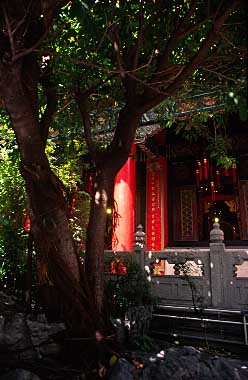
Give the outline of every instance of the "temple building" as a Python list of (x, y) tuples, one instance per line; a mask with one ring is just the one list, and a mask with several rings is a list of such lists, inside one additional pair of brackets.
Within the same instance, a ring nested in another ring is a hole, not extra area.
[[(226, 245), (248, 245), (248, 142), (247, 123), (241, 121), (237, 115), (231, 115), (228, 119), (229, 129), (228, 145), (228, 155), (231, 163), (227, 167), (217, 166), (216, 161), (203, 140), (190, 142), (176, 133), (174, 128), (164, 128), (159, 123), (153, 122), (142, 124), (137, 133), (135, 143), (129, 158), (116, 177), (114, 198), (118, 206), (119, 222), (116, 231), (117, 243), (112, 243), (112, 249), (119, 251), (132, 251), (133, 237), (137, 225), (141, 224), (146, 232), (146, 240), (147, 250), (162, 250), (168, 247), (203, 247), (209, 245), (209, 233), (212, 227), (214, 220), (218, 219), (221, 227), (224, 232)], [(213, 136), (216, 136), (216, 130), (213, 130)], [(211, 123), (207, 128), (212, 128)]]

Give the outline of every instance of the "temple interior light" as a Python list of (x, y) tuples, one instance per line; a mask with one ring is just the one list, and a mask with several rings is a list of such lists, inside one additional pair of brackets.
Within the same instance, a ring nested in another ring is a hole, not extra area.
[(214, 220), (217, 224), (219, 222), (219, 218), (217, 217), (215, 217)]
[(230, 177), (232, 182), (233, 187), (236, 187), (237, 185), (236, 159), (233, 157), (227, 157), (228, 163), (227, 162), (228, 167), (218, 167), (216, 162), (213, 160), (211, 160), (205, 156), (205, 157), (197, 160), (195, 166), (196, 185), (197, 189), (201, 192), (210, 192), (211, 198), (213, 202), (216, 198), (216, 194), (223, 190), (223, 186), (224, 186), (226, 182), (225, 177)]
[(106, 211), (106, 212), (109, 216), (112, 212), (112, 209), (111, 208), (107, 208)]

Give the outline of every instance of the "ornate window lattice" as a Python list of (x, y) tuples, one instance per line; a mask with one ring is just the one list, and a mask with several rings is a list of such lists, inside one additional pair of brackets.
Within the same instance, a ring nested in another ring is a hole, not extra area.
[(181, 233), (182, 237), (191, 237), (193, 233), (193, 209), (192, 198), (193, 194), (192, 190), (181, 190), (180, 194), (181, 222)]

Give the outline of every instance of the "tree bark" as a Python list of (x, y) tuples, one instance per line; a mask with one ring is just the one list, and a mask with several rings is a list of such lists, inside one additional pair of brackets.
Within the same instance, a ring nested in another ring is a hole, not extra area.
[(1, 78), (0, 88), (6, 108), (9, 113), (21, 155), (21, 173), (25, 181), (35, 248), (37, 255), (37, 264), (38, 284), (42, 287), (49, 287), (60, 294), (65, 318), (68, 326), (72, 333), (86, 336), (93, 335), (97, 323), (93, 307), (78, 256), (77, 255), (73, 239), (68, 225), (67, 210), (65, 195), (60, 181), (51, 170), (45, 152), (45, 147), (40, 132), (39, 120), (34, 111), (29, 95), (34, 89), (30, 92), (25, 83), (25, 79), (28, 74), (24, 69), (31, 70), (19, 63), (6, 66), (4, 72), (5, 76)]
[(90, 213), (90, 217), (87, 231), (86, 254), (86, 271), (89, 281), (90, 287), (96, 308), (106, 321), (103, 315), (107, 313), (104, 301), (104, 254), (105, 232), (107, 216), (106, 207), (113, 208), (114, 204), (114, 183), (115, 177), (129, 156), (136, 131), (139, 124), (140, 116), (128, 107), (124, 107), (120, 113), (114, 138), (108, 149), (104, 154), (100, 152), (96, 153), (94, 159), (96, 167), (96, 175)]
[(104, 246), (106, 222), (107, 216), (106, 209), (112, 205), (114, 184), (114, 174), (110, 173), (108, 169), (105, 167), (97, 170), (90, 212), (89, 224), (87, 229), (86, 258), (85, 267), (87, 276), (96, 307), (98, 311), (104, 319)]

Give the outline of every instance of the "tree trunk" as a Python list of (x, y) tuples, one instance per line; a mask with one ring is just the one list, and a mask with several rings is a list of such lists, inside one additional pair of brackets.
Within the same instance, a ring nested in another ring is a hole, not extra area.
[(68, 224), (67, 211), (67, 206), (61, 183), (51, 170), (45, 152), (45, 147), (40, 134), (38, 117), (34, 111), (24, 79), (23, 68), (19, 65), (13, 65), (5, 69), (5, 80), (1, 80), (1, 90), (6, 108), (10, 116), (20, 151), (21, 159), (21, 173), (25, 181), (35, 248), (37, 255), (37, 263), (38, 282), (41, 287), (50, 287), (60, 294), (63, 306), (63, 312), (69, 329), (75, 334), (92, 335), (95, 329), (97, 317), (92, 305), (79, 260)]
[(116, 175), (128, 158), (131, 151), (131, 147), (134, 139), (135, 133), (139, 124), (140, 116), (133, 111), (124, 107), (120, 113), (115, 135), (112, 143), (105, 154), (98, 153), (95, 159), (96, 169), (96, 175), (90, 213), (90, 217), (87, 232), (86, 257), (86, 271), (91, 289), (95, 301), (96, 307), (99, 313), (106, 312), (104, 308), (104, 252), (105, 234), (107, 215), (106, 210), (108, 206), (113, 209), (114, 203), (114, 181)]
[(105, 233), (107, 214), (106, 209), (112, 205), (114, 184), (114, 174), (104, 168), (97, 170), (91, 206), (89, 222), (87, 230), (86, 255), (86, 260), (85, 264), (86, 272), (96, 307), (98, 311), (104, 319), (103, 313), (107, 311), (104, 308), (104, 251)]

